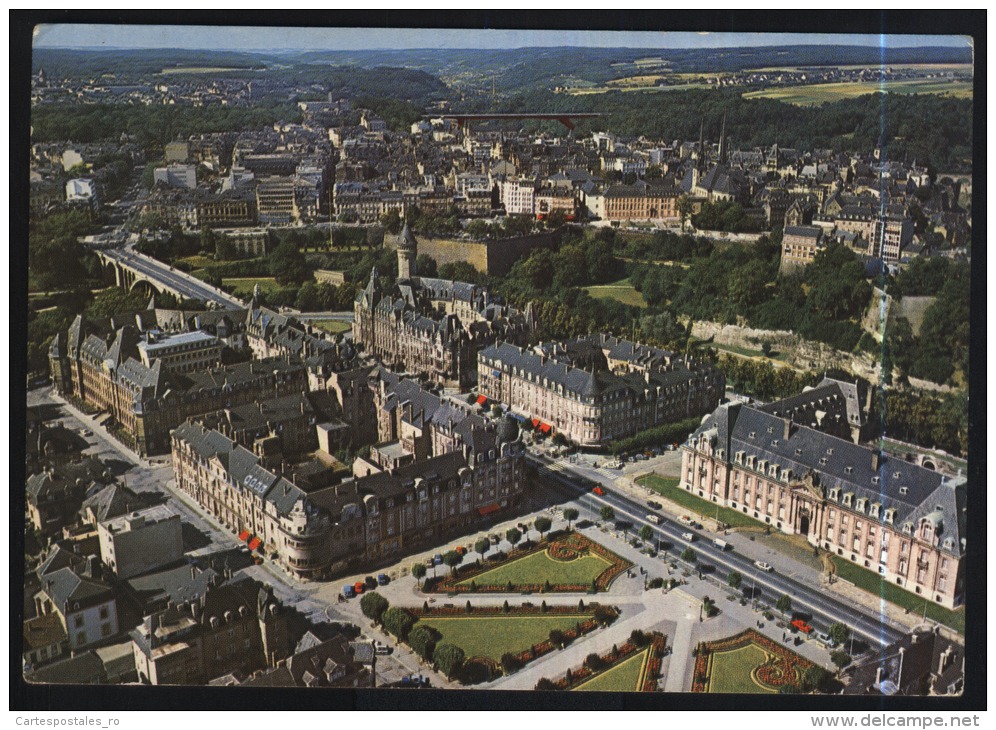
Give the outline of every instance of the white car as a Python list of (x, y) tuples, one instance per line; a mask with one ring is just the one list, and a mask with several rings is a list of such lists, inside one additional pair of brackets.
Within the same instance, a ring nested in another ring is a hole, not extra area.
[(758, 569), (764, 572), (773, 572), (773, 567), (769, 563), (762, 561), (755, 561), (754, 564)]
[(689, 542), (693, 542), (695, 540), (695, 536), (693, 533), (689, 532), (684, 532), (686, 533), (682, 533), (681, 537), (685, 540)]

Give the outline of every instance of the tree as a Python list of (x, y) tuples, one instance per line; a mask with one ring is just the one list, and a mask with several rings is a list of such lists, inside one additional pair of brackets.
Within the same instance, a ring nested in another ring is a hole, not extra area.
[(682, 194), (678, 199), (676, 205), (681, 221), (681, 231), (684, 232), (687, 222), (693, 211), (693, 206), (687, 194)]
[(382, 616), (382, 624), (386, 630), (400, 640), (405, 641), (409, 632), (416, 621), (408, 612), (396, 607), (389, 607), (384, 612)]
[(552, 522), (548, 517), (539, 516), (534, 521), (534, 528), (540, 533), (542, 541), (544, 534), (552, 528)]
[(837, 646), (842, 646), (847, 642), (851, 635), (851, 631), (849, 627), (840, 622), (836, 622), (829, 627), (827, 633), (833, 643)]
[(630, 641), (634, 646), (639, 647), (645, 646), (650, 641), (648, 636), (643, 630), (635, 629), (631, 632)]
[(465, 654), (463, 650), (457, 646), (445, 643), (441, 643), (436, 646), (433, 655), (433, 660), (442, 672), (451, 680), (464, 664)]
[(416, 578), (418, 584), (421, 588), (421, 580), (427, 575), (427, 567), (424, 563), (418, 562), (412, 565), (411, 572), (412, 576)]
[(486, 537), (483, 537), (475, 542), (475, 552), (476, 552), (483, 557), (487, 553), (491, 546), (490, 540)]
[(728, 585), (735, 590), (741, 586), (743, 578), (742, 574), (737, 571), (731, 571), (727, 578)]
[(594, 620), (603, 626), (613, 622), (617, 617), (618, 615), (614, 609), (608, 606), (599, 605), (594, 608), (593, 616)]
[(508, 675), (513, 673), (522, 667), (522, 663), (515, 654), (506, 651), (501, 658), (501, 663), (504, 673)]
[(600, 512), (600, 516), (602, 520), (607, 522), (613, 520), (615, 516), (614, 509), (610, 506), (606, 505), (601, 508)]
[(579, 515), (579, 511), (574, 508), (567, 508), (563, 510), (563, 517), (567, 520), (568, 524), (568, 528), (570, 531), (572, 523), (578, 519)]
[(416, 654), (424, 660), (428, 661), (431, 660), (436, 644), (439, 638), (439, 633), (429, 626), (418, 623), (410, 630), (408, 637), (407, 642)]
[(380, 623), (384, 613), (390, 606), (388, 600), (378, 593), (372, 591), (364, 594), (360, 602), (362, 612), (368, 618), (377, 623)]
[(599, 654), (593, 652), (586, 656), (584, 661), (584, 665), (593, 672), (597, 672), (605, 667), (606, 663)]
[(451, 574), (455, 576), (457, 573), (457, 568), (463, 561), (463, 556), (459, 554), (456, 550), (452, 550), (443, 555), (443, 561), (451, 570)]
[(826, 691), (831, 679), (831, 674), (821, 666), (815, 665), (806, 670), (803, 677), (803, 687), (810, 691), (818, 691), (822, 692)]
[(697, 557), (695, 551), (691, 547), (687, 547), (681, 554), (681, 559), (687, 562), (692, 563), (696, 562)]
[(506, 538), (513, 547), (518, 544), (521, 539), (522, 535), (520, 531), (516, 528), (511, 528), (506, 531), (505, 536)]
[(792, 602), (791, 597), (784, 593), (776, 602), (776, 609), (780, 611), (784, 617), (792, 608)]
[(562, 649), (566, 642), (566, 635), (561, 629), (552, 629), (549, 633), (549, 639), (552, 644)]
[(437, 262), (433, 258), (426, 254), (418, 254), (416, 260), (416, 269), (419, 275), (431, 278), (437, 277)]
[(842, 670), (850, 664), (852, 660), (851, 656), (847, 652), (840, 650), (831, 653), (831, 660), (838, 668), (838, 670)]
[(539, 680), (538, 681), (535, 686), (534, 689), (538, 691), (554, 691), (558, 689), (556, 685), (549, 679), (544, 677)]
[(653, 528), (648, 525), (645, 525), (640, 528), (639, 534), (640, 538), (645, 542), (649, 542), (652, 538), (654, 534)]
[(271, 275), (282, 285), (300, 284), (306, 281), (312, 276), (304, 255), (295, 244), (289, 241), (284, 241), (269, 255), (269, 266)]

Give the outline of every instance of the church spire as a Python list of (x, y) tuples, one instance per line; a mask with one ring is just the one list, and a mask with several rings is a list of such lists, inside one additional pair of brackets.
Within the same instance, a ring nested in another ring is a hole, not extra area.
[(726, 112), (724, 112), (722, 123), (719, 147), (719, 164), (725, 164), (727, 155), (726, 142)]

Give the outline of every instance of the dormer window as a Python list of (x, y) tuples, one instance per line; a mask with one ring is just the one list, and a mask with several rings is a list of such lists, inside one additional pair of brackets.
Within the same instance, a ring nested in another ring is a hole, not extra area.
[(943, 545), (944, 549), (949, 550), (954, 550), (954, 543), (953, 538), (949, 537), (943, 541)]
[(893, 525), (896, 514), (896, 510), (893, 508), (887, 508), (884, 513), (884, 520), (888, 523)]
[(774, 432), (774, 428), (770, 426), (767, 429), (767, 433), (769, 434), (773, 434)]
[(880, 477), (874, 475), (871, 479), (872, 484), (877, 485), (880, 481)]
[(820, 465), (826, 466), (824, 465), (826, 465), (828, 461), (826, 457), (821, 457), (819, 461)]
[(838, 501), (839, 499), (840, 492), (839, 488), (832, 488), (829, 493), (829, 499), (834, 501)]
[(739, 464), (743, 464), (743, 460), (744, 458), (745, 452), (741, 450), (736, 452), (735, 457), (735, 463)]
[(863, 498), (859, 498), (856, 502), (856, 510), (863, 513), (866, 511), (867, 499)]
[(797, 448), (796, 450), (795, 448), (795, 454), (796, 456), (800, 456), (802, 453), (802, 449)]
[(844, 506), (850, 507), (852, 505), (853, 493), (848, 492), (844, 494), (843, 501)]
[(894, 471), (892, 475), (894, 479), (899, 479), (901, 475), (902, 474), (898, 471)]
[(846, 466), (844, 470), (845, 474), (849, 474), (853, 473), (853, 466)]
[(906, 533), (912, 533), (913, 529), (913, 527), (912, 523), (908, 522), (903, 525), (903, 531)]
[(908, 488), (904, 486), (905, 487), (900, 487), (899, 491), (900, 495), (907, 495), (908, 493)]
[(754, 431), (750, 431), (748, 435), (748, 438), (753, 439), (755, 438), (756, 434)]
[(771, 442), (771, 446), (773, 447), (777, 447), (779, 444), (779, 440), (774, 440)]
[(778, 466), (775, 464), (770, 464), (768, 471), (768, 475), (772, 477), (777, 476), (778, 470)]
[(825, 451), (828, 456), (832, 456), (834, 454), (834, 450), (833, 448), (829, 448)]
[(870, 506), (870, 517), (879, 517), (881, 506), (879, 503), (872, 503)]

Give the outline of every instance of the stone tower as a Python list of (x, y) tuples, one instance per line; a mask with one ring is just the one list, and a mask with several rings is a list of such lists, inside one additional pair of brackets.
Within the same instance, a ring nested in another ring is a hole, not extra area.
[(406, 222), (399, 235), (397, 251), (398, 259), (398, 281), (412, 279), (416, 274), (417, 243)]

